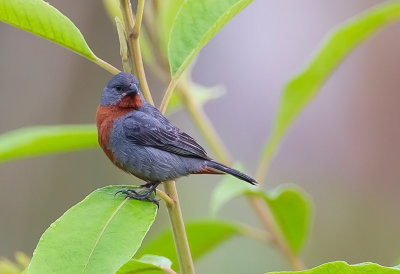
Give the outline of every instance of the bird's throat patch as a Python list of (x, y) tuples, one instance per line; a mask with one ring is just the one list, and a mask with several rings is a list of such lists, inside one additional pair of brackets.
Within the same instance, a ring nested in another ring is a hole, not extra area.
[(124, 96), (117, 104), (118, 107), (125, 108), (130, 108), (137, 109), (141, 107), (142, 105), (142, 101), (139, 94), (137, 94), (133, 96)]

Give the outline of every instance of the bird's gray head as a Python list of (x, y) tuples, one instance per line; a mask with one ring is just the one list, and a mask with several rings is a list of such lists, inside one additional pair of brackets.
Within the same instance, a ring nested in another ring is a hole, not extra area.
[(115, 105), (122, 100), (126, 96), (132, 97), (138, 94), (143, 98), (139, 86), (139, 82), (137, 78), (133, 75), (125, 72), (121, 72), (116, 75), (111, 78), (111, 79), (104, 88), (101, 96), (100, 105), (105, 106)]

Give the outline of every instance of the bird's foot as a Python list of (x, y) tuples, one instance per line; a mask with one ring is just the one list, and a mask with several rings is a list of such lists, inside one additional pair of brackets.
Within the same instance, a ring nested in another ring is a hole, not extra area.
[(144, 191), (139, 191), (139, 192), (133, 189), (127, 189), (118, 191), (115, 195), (119, 193), (125, 194), (127, 196), (126, 197), (138, 200), (146, 200), (155, 203), (159, 209), (159, 200), (156, 199), (152, 197), (151, 196), (154, 191), (155, 196), (156, 194), (156, 190), (157, 186), (161, 183), (158, 182), (154, 183), (147, 183), (144, 185), (139, 186), (142, 188), (149, 188), (148, 190)]

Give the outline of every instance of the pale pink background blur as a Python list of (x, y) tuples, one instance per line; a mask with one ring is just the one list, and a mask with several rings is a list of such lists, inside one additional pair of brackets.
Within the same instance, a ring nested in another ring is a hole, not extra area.
[[(306, 264), (311, 267), (332, 260), (345, 260), (351, 263), (370, 261), (386, 265), (393, 265), (400, 254), (400, 198), (400, 128), (399, 124), (400, 80), (400, 23), (395, 23), (385, 28), (355, 50), (331, 77), (315, 100), (299, 118), (291, 129), (271, 167), (265, 188), (271, 188), (283, 183), (295, 183), (304, 188), (312, 197), (315, 205), (315, 213), (311, 236), (302, 254)], [(202, 51), (194, 72), (194, 80), (205, 85), (224, 84), (227, 88), (227, 95), (208, 104), (205, 109), (234, 157), (244, 163), (250, 173), (254, 174), (260, 151), (269, 133), (281, 90), (285, 82), (305, 65), (329, 30), (358, 13), (382, 1), (363, 0), (341, 1), (314, 0), (292, 1), (268, 1), (256, 0), (225, 27)], [(102, 88), (112, 75), (85, 59), (49, 42), (0, 22), (0, 133), (26, 126), (74, 123), (93, 123), (96, 108)], [(96, 188), (111, 184), (127, 184), (138, 182), (112, 166), (100, 150), (69, 153), (0, 164), (0, 256), (11, 257), (14, 251), (21, 250), (31, 254), (40, 236), (50, 223)], [(288, 269), (288, 265), (274, 249), (244, 238), (237, 238), (224, 244), (196, 264), (198, 273), (261, 273), (273, 270)], [(48, 1), (64, 13), (78, 26), (97, 55), (121, 68), (116, 33), (104, 11), (100, 1), (55, 1)], [(189, 220), (208, 216), (210, 194), (220, 177), (193, 176), (178, 181), (184, 217)], [(224, 206), (220, 218), (259, 225), (258, 221), (245, 201), (240, 198)], [(169, 117), (180, 127), (197, 138), (201, 144), (207, 146), (185, 112), (181, 111)], [(169, 224), (164, 206), (162, 206), (151, 234), (156, 233)], [(163, 87), (149, 75), (151, 89), (159, 101)]]

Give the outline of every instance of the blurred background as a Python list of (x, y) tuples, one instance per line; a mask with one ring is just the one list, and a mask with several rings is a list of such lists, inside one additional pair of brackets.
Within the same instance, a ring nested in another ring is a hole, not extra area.
[[(284, 183), (294, 183), (305, 189), (313, 199), (315, 211), (311, 235), (301, 255), (307, 266), (312, 267), (328, 261), (343, 260), (353, 263), (370, 261), (389, 266), (394, 264), (400, 253), (398, 232), (400, 228), (400, 128), (399, 124), (400, 80), (400, 23), (388, 26), (353, 51), (323, 87), (319, 96), (300, 116), (285, 138), (278, 155), (272, 163), (265, 187), (269, 189)], [(193, 79), (199, 83), (208, 86), (223, 84), (227, 89), (226, 96), (206, 104), (205, 109), (234, 158), (245, 165), (250, 174), (254, 174), (262, 147), (268, 136), (284, 83), (305, 65), (322, 40), (332, 28), (360, 12), (382, 1), (371, 0), (331, 1), (326, 0), (274, 1), (256, 0), (222, 29), (201, 52), (194, 70)], [(79, 56), (47, 41), (0, 22), (0, 133), (27, 126), (80, 123), (93, 123), (96, 109), (102, 89), (111, 76), (108, 72)], [(43, 231), (65, 211), (94, 190), (105, 185), (139, 183), (131, 176), (125, 175), (112, 165), (99, 149), (72, 153), (47, 156), (0, 164), (0, 256), (12, 257), (15, 251), (21, 250), (30, 255)], [(288, 265), (275, 249), (249, 239), (236, 238), (223, 244), (196, 264), (198, 273), (262, 273), (267, 271), (289, 269)], [(100, 1), (68, 1), (54, 0), (49, 2), (71, 19), (81, 31), (96, 55), (121, 68), (116, 31), (107, 16)], [(221, 177), (204, 175), (180, 179), (177, 183), (185, 220), (208, 217), (210, 194)], [(258, 220), (244, 199), (237, 199), (225, 206), (219, 214), (220, 218), (259, 226)], [(185, 111), (180, 111), (168, 117), (178, 126), (195, 137), (202, 145), (207, 146)], [(163, 204), (148, 238), (170, 225)], [(150, 87), (158, 103), (165, 88), (149, 74)]]

